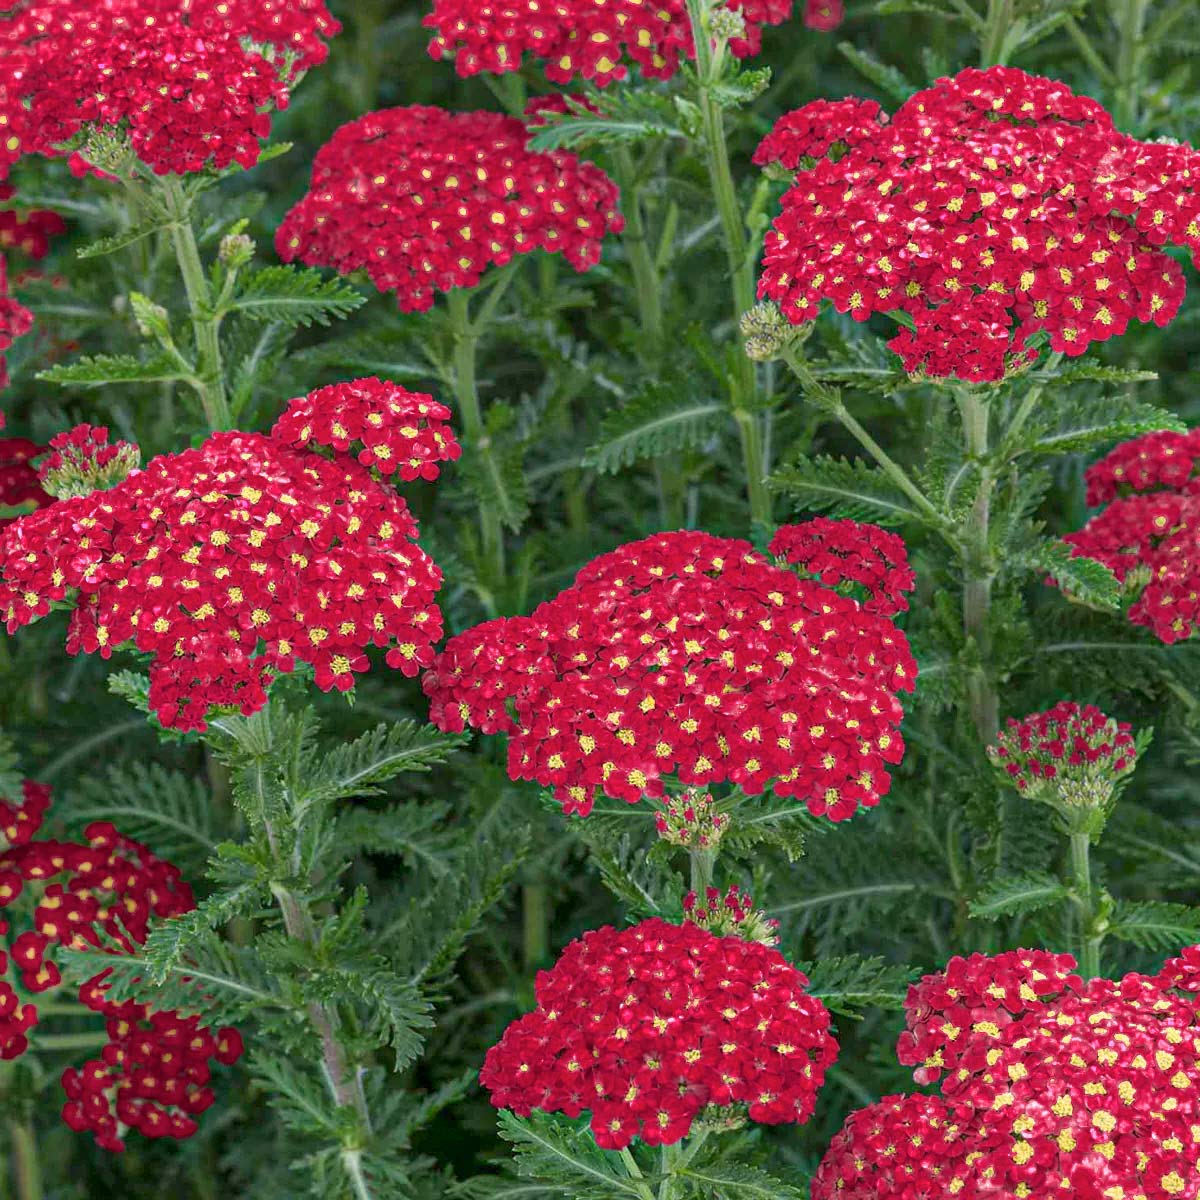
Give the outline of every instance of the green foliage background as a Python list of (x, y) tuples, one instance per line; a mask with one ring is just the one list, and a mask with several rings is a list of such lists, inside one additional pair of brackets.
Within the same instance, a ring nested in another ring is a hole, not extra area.
[[(586, 823), (568, 821), (532, 787), (509, 783), (497, 739), (440, 739), (427, 730), (420, 687), (383, 668), (360, 680), (352, 703), (312, 694), (322, 733), (287, 731), (308, 787), (319, 790), (338, 864), (311, 896), (320, 927), (320, 968), (263, 939), (245, 962), (236, 933), (263, 921), (252, 853), (220, 855), (221, 843), (256, 844), (239, 792), (250, 754), (233, 734), (225, 757), (191, 739), (159, 740), (144, 716), (106, 682), (117, 662), (65, 657), (58, 617), (0, 642), (0, 721), (28, 774), (55, 786), (64, 829), (104, 815), (182, 865), (212, 906), (140, 964), (168, 999), (180, 962), (208, 961), (256, 989), (289, 989), (297, 1006), (341, 962), (348, 990), (334, 998), (379, 1023), (362, 1032), (383, 1117), (379, 1195), (578, 1195), (569, 1184), (508, 1185), (495, 1176), (512, 1140), (533, 1175), (542, 1170), (527, 1127), (503, 1126), (473, 1080), (485, 1050), (532, 1001), (534, 973), (584, 929), (677, 908), (687, 862), (655, 851), (651, 809), (606, 801)], [(602, 264), (584, 277), (544, 255), (520, 268), (480, 349), (480, 387), (502, 474), (489, 484), (466, 458), (438, 484), (408, 487), (426, 545), (448, 575), (442, 602), (454, 631), (494, 613), (521, 613), (562, 587), (588, 559), (625, 541), (686, 524), (737, 537), (751, 532), (741, 462), (722, 386), (732, 339), (725, 262), (702, 160), (677, 130), (636, 143), (651, 244), (662, 248), (665, 345), (651, 348), (636, 316), (625, 242), (609, 238)], [(956, 611), (958, 566), (936, 539), (900, 514), (920, 584), (906, 627), (923, 671), (904, 731), (910, 751), (882, 805), (837, 828), (766, 802), (721, 861), (720, 878), (746, 884), (781, 925), (782, 947), (838, 1011), (843, 1052), (810, 1126), (749, 1134), (737, 1144), (741, 1163), (760, 1162), (799, 1190), (848, 1109), (911, 1084), (892, 1054), (905, 981), (956, 953), (1062, 942), (1053, 877), (1061, 850), (1048, 818), (997, 793), (965, 711), (963, 681), (972, 664)], [(1035, 465), (1006, 503), (1005, 561), (990, 630), (1002, 715), (1020, 715), (1070, 696), (1157, 734), (1096, 855), (1099, 878), (1118, 899), (1105, 970), (1133, 969), (1199, 938), (1200, 800), (1200, 652), (1190, 643), (1167, 649), (1127, 625), (1105, 594), (1085, 608), (1040, 583), (1056, 567), (1044, 539), (1084, 520), (1083, 468), (1124, 435), (1200, 418), (1200, 293), (1167, 330), (1138, 326), (1085, 361), (1114, 370), (1062, 370), (1024, 452)], [(32, 1115), (51, 1198), (343, 1195), (335, 1163), (319, 1148), (342, 1136), (312, 1092), (304, 1029), (281, 1017), (265, 1046), (219, 1078), (219, 1102), (182, 1148), (138, 1141), (114, 1159), (57, 1123), (56, 1056), (32, 1056), (7, 1076), (5, 1105)], [(87, 388), (78, 372), (38, 379), (63, 340), (87, 354), (125, 354), (137, 341), (131, 293), (175, 305), (174, 264), (146, 237), (113, 254), (77, 259), (76, 250), (121, 225), (112, 199), (55, 164), (23, 164), (15, 178), (23, 202), (57, 208), (71, 224), (44, 267), (67, 284), (27, 281), (16, 290), (38, 316), (37, 331), (10, 351), (9, 432), (41, 439), (80, 420), (103, 421), (153, 455), (200, 439), (189, 401), (168, 382)], [(259, 244), (258, 269), (273, 265), (272, 230), (305, 188), (311, 156), (339, 124), (373, 108), (412, 103), (500, 109), (547, 86), (532, 66), (520, 80), (463, 79), (426, 57), (421, 2), (358, 0), (333, 6), (347, 27), (275, 126), (293, 149), (206, 196), (207, 252), (239, 216)], [(854, 3), (835, 34), (808, 32), (798, 19), (763, 36), (771, 85), (730, 119), (735, 176), (747, 201), (759, 183), (748, 157), (777, 115), (817, 97), (872, 95), (889, 108), (935, 77), (980, 61), (980, 34), (963, 15), (976, 0)], [(1010, 4), (1010, 61), (1102, 99), (1129, 133), (1195, 140), (1200, 114), (1191, 3)], [(333, 380), (374, 373), (446, 397), (447, 307), (411, 317), (361, 287), (362, 305), (343, 321), (332, 302), (286, 354), (281, 329), (300, 324), (297, 301), (240, 332), (239, 427), (267, 427), (288, 398)], [(817, 376), (934, 495), (954, 439), (938, 389), (904, 380), (878, 333), (826, 314), (804, 350)], [(891, 497), (845, 432), (809, 403), (781, 368), (768, 373), (775, 522), (818, 510), (884, 520)], [(496, 576), (477, 542), (475, 510), (494, 505), (508, 525), (508, 570)], [(626, 118), (653, 130), (669, 88), (640, 87)], [(616, 173), (628, 145), (611, 141), (579, 148)], [(367, 773), (339, 791), (338, 771), (356, 761)], [(356, 959), (364, 940), (382, 948), (386, 963)], [(726, 1195), (717, 1173), (706, 1194)]]

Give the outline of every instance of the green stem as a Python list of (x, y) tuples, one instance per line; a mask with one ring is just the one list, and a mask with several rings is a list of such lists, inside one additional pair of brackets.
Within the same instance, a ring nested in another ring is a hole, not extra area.
[(638, 174), (628, 148), (622, 145), (614, 151), (614, 162), (626, 222), (622, 242), (628, 256), (633, 279), (641, 327), (649, 343), (656, 348), (661, 346), (663, 338), (663, 321), (660, 279), (650, 248), (641, 201), (638, 191)]
[(1148, 6), (1147, 0), (1112, 0), (1113, 19), (1118, 33), (1118, 50), (1115, 70), (1117, 86), (1114, 116), (1118, 129), (1135, 134), (1140, 124), (1141, 71), (1144, 55), (1145, 20)]
[(1017, 437), (1040, 400), (1046, 386), (1047, 376), (1056, 372), (1063, 358), (1062, 352), (1054, 352), (1047, 360), (1044, 368), (1039, 374), (1037, 381), (1026, 394), (1005, 431), (1004, 440), (1011, 449), (1017, 445)]
[[(484, 422), (477, 388), (476, 365), (479, 330), (470, 320), (468, 292), (456, 288), (447, 293), (447, 303), (453, 334), (452, 384), (462, 418), (467, 448), (478, 455), (479, 466), (501, 486), (499, 465), (495, 460)], [(479, 515), (483, 555), (492, 577), (488, 581), (489, 588), (494, 589), (502, 583), (505, 573), (505, 553), (501, 515), (493, 504), (480, 504)]]
[(548, 889), (544, 883), (526, 884), (522, 889), (523, 943), (524, 964), (527, 973), (537, 969), (549, 958), (549, 918)]
[(695, 893), (699, 901), (703, 903), (708, 888), (712, 885), (716, 856), (715, 851), (708, 850), (690, 849), (689, 853), (690, 865), (690, 890)]
[(8, 1122), (13, 1168), (13, 1179), (15, 1190), (15, 1200), (42, 1200), (44, 1196), (36, 1136), (32, 1123), (27, 1117), (11, 1117)]
[(980, 65), (985, 68), (996, 65), (1002, 65), (1007, 55), (1006, 36), (1013, 23), (1013, 0), (989, 0), (986, 20), (981, 42)]
[[(688, 0), (687, 6), (696, 50), (697, 105), (701, 115), (702, 134), (711, 189), (718, 210), (731, 281), (732, 313), (735, 331), (742, 316), (755, 304), (755, 261), (750, 252), (745, 214), (739, 203), (730, 162), (723, 112), (713, 92), (726, 46), (718, 41), (715, 54), (707, 28), (711, 0)], [(765, 481), (766, 467), (763, 452), (762, 417), (756, 410), (757, 378), (753, 362), (744, 354), (738, 357), (729, 382), (734, 416), (740, 436), (752, 524), (769, 528), (772, 524), (771, 496)]]
[(1100, 950), (1104, 935), (1096, 932), (1097, 904), (1097, 895), (1090, 868), (1090, 835), (1085, 832), (1071, 832), (1070, 837), (1071, 868), (1076, 892), (1075, 902), (1078, 910), (1077, 954), (1081, 973), (1086, 980), (1100, 975)]
[(172, 218), (171, 235), (178, 265), (187, 295), (196, 348), (197, 386), (206, 420), (211, 430), (226, 430), (232, 427), (232, 418), (224, 383), (224, 372), (219, 337), (220, 316), (215, 313), (209, 281), (201, 261), (191, 218), (191, 204), (179, 179), (171, 174), (161, 178), (168, 210)]
[[(350, 1062), (339, 1034), (341, 1022), (335, 1006), (312, 1000), (306, 1007), (309, 1020), (320, 1041), (323, 1067), (330, 1091), (338, 1106), (352, 1111), (356, 1118), (356, 1129), (343, 1142), (341, 1161), (356, 1200), (374, 1200), (374, 1194), (363, 1169), (361, 1145), (371, 1133), (371, 1119), (360, 1075)], [(283, 884), (276, 882), (272, 886), (288, 937), (313, 948), (318, 940), (313, 918), (306, 904)], [(275, 856), (279, 856), (278, 838), (270, 823), (265, 822), (268, 841)]]
[(625, 1166), (629, 1178), (634, 1181), (638, 1194), (646, 1200), (655, 1200), (653, 1193), (648, 1185), (644, 1182), (644, 1177), (628, 1147), (619, 1150), (620, 1156)]
[(960, 540), (964, 563), (963, 622), (964, 636), (974, 643), (979, 660), (967, 680), (968, 707), (978, 735), (984, 744), (992, 743), (999, 728), (999, 700), (988, 662), (989, 651), (988, 618), (995, 571), (989, 542), (992, 492), (994, 487), (993, 469), (988, 461), (990, 402), (971, 388), (960, 393), (960, 409), (963, 421), (966, 456), (979, 464), (980, 474), (976, 497), (962, 524)]

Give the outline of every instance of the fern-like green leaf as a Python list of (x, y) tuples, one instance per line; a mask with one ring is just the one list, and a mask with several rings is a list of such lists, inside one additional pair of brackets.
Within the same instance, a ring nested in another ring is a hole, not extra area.
[(688, 1181), (698, 1194), (711, 1200), (725, 1200), (735, 1197), (739, 1200), (805, 1200), (805, 1192), (755, 1167), (738, 1163), (720, 1163), (707, 1166), (688, 1166), (677, 1174)]
[(645, 1193), (625, 1173), (616, 1156), (600, 1150), (591, 1134), (581, 1122), (572, 1122), (563, 1117), (535, 1111), (527, 1118), (521, 1118), (506, 1110), (499, 1113), (499, 1133), (513, 1148), (516, 1169), (521, 1177), (554, 1182), (566, 1193), (581, 1200), (604, 1200), (624, 1196), (643, 1197)]
[(861, 521), (870, 521), (887, 526), (897, 526), (924, 519), (906, 496), (895, 487), (883, 473), (858, 460), (852, 461), (822, 456), (817, 458), (799, 458), (791, 466), (774, 474), (769, 481), (770, 488), (796, 498), (799, 509), (826, 513)]
[(915, 92), (919, 90), (917, 85), (909, 81), (899, 70), (880, 61), (875, 55), (848, 42), (841, 42), (838, 46), (839, 51), (862, 75), (873, 83), (892, 100), (898, 103), (903, 103)]
[(995, 920), (1005, 916), (1019, 915), (1042, 910), (1062, 902), (1069, 894), (1068, 889), (1057, 879), (1047, 873), (1032, 872), (995, 880), (982, 890), (970, 904), (970, 914), (978, 919)]
[(101, 776), (84, 777), (72, 797), (69, 813), (73, 825), (81, 827), (95, 820), (111, 820), (123, 833), (149, 845), (155, 853), (178, 864), (202, 865), (215, 848), (218, 835), (209, 788), (197, 776), (167, 769), (156, 763), (133, 761), (111, 768)]
[(1200, 941), (1200, 908), (1179, 904), (1154, 901), (1134, 902), (1118, 901), (1115, 907), (1108, 931), (1109, 935), (1133, 944), (1143, 949), (1158, 952), (1176, 952), (1183, 947)]
[(636, 142), (652, 138), (679, 138), (684, 136), (676, 109), (669, 99), (653, 92), (625, 89), (589, 98), (588, 108), (578, 103), (570, 104), (567, 113), (550, 112), (539, 115), (539, 126), (534, 131), (529, 143), (531, 149), (542, 151), (577, 148), (587, 145)]
[(602, 422), (598, 439), (584, 454), (583, 464), (605, 473), (614, 473), (642, 459), (662, 457), (697, 448), (722, 431), (729, 424), (729, 411), (720, 401), (688, 397), (681, 401), (666, 385), (649, 388), (617, 410), (608, 414)]
[(882, 1009), (896, 1010), (901, 1008), (909, 985), (916, 974), (906, 966), (886, 963), (882, 958), (848, 955), (799, 964), (800, 968), (810, 979), (810, 993), (820, 998), (831, 1011), (845, 1016), (860, 1017), (867, 1011)]
[(97, 386), (126, 383), (156, 383), (191, 380), (192, 376), (173, 359), (165, 355), (156, 355), (144, 360), (131, 355), (97, 355), (78, 359), (71, 363), (56, 365), (40, 372), (36, 378), (48, 382), (86, 386)]
[(337, 279), (325, 279), (318, 271), (286, 266), (271, 266), (245, 276), (239, 293), (230, 303), (229, 310), (252, 320), (272, 322), (293, 326), (328, 325), (333, 319), (347, 316), (366, 301), (360, 292)]
[(122, 250), (168, 227), (170, 223), (165, 216), (158, 216), (131, 226), (115, 234), (97, 239), (78, 248), (75, 253), (78, 259), (88, 259), (109, 255)]
[(301, 783), (299, 801), (302, 807), (377, 794), (380, 784), (406, 771), (426, 771), (445, 761), (468, 740), (462, 736), (441, 734), (430, 726), (407, 720), (390, 724), (382, 723), (349, 743), (340, 744), (317, 755)]
[(1121, 584), (1106, 565), (1084, 556), (1076, 556), (1066, 543), (1052, 539), (1042, 539), (1013, 559), (1013, 563), (1031, 570), (1045, 572), (1054, 579), (1069, 598), (1094, 608), (1115, 611), (1121, 607)]
[(1165, 409), (1120, 396), (1107, 397), (1099, 404), (1095, 396), (1089, 394), (1086, 398), (1049, 405), (1044, 420), (1031, 422), (1013, 450), (1042, 456), (1084, 452), (1159, 430), (1184, 431), (1188, 426), (1179, 417)]
[(435, 876), (442, 877), (454, 871), (458, 838), (456, 832), (442, 827), (450, 810), (447, 804), (406, 802), (380, 810), (357, 807), (339, 814), (336, 829), (336, 844), (346, 853), (364, 852), (397, 856), (412, 867), (425, 869)]

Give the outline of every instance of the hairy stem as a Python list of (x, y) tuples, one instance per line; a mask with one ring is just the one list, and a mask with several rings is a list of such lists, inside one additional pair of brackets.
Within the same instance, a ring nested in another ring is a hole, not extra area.
[(690, 869), (690, 890), (695, 893), (699, 901), (703, 902), (708, 888), (712, 885), (716, 856), (716, 852), (711, 850), (689, 849)]
[(1086, 980), (1100, 975), (1100, 950), (1104, 935), (1096, 931), (1097, 911), (1097, 895), (1090, 868), (1090, 835), (1085, 832), (1071, 832), (1070, 837), (1071, 868), (1075, 889), (1075, 903), (1077, 910), (1077, 947), (1076, 951), (1081, 973)]
[[(688, 10), (696, 51), (697, 103), (701, 116), (703, 140), (711, 189), (718, 211), (729, 269), (735, 334), (741, 316), (755, 304), (754, 260), (751, 256), (745, 217), (739, 202), (731, 168), (723, 112), (713, 92), (725, 50), (724, 42), (717, 42), (715, 54), (707, 27), (711, 0), (688, 0)], [(744, 355), (738, 356), (729, 381), (734, 417), (739, 431), (752, 523), (769, 528), (772, 522), (771, 496), (765, 481), (766, 469), (763, 452), (762, 417), (756, 405), (757, 379), (753, 362)]]
[(1148, 5), (1147, 0), (1111, 0), (1112, 16), (1118, 32), (1118, 46), (1115, 73), (1117, 82), (1114, 115), (1118, 129), (1135, 134), (1140, 124), (1141, 79), (1144, 54), (1145, 21)]
[(188, 301), (196, 352), (197, 388), (209, 430), (226, 430), (232, 427), (232, 418), (225, 387), (219, 332), (220, 318), (213, 310), (211, 289), (199, 253), (191, 218), (191, 204), (178, 177), (167, 175), (161, 181), (171, 219), (171, 238)]
[(532, 972), (546, 961), (549, 955), (549, 920), (548, 889), (545, 883), (534, 883), (523, 885), (522, 893), (523, 956), (526, 972)]
[[(339, 1107), (352, 1109), (357, 1119), (356, 1142), (344, 1144), (341, 1154), (342, 1165), (351, 1184), (356, 1200), (374, 1200), (374, 1195), (363, 1170), (361, 1144), (371, 1133), (371, 1119), (360, 1076), (349, 1060), (339, 1035), (341, 1023), (335, 1006), (314, 1001), (307, 1005), (308, 1018), (321, 1043), (323, 1070), (332, 1096)], [(289, 937), (310, 947), (315, 946), (317, 937), (314, 921), (306, 904), (282, 883), (274, 883), (272, 887)], [(268, 840), (274, 850), (277, 846), (277, 838), (268, 821), (267, 826)]]
[(32, 1123), (28, 1117), (9, 1117), (8, 1124), (9, 1136), (12, 1156), (13, 1183), (15, 1191), (15, 1200), (43, 1200), (44, 1195), (36, 1135)]
[[(470, 320), (468, 292), (456, 288), (447, 293), (447, 303), (453, 334), (452, 385), (461, 415), (468, 448), (475, 454), (480, 468), (502, 489), (501, 469), (492, 452), (490, 438), (487, 434), (477, 388), (476, 367), (479, 330)], [(483, 557), (491, 575), (487, 585), (493, 589), (502, 582), (505, 574), (505, 551), (501, 516), (495, 505), (485, 503), (478, 506)]]
[(990, 549), (991, 498), (994, 486), (993, 470), (988, 461), (990, 404), (988, 400), (970, 388), (960, 392), (959, 400), (964, 430), (964, 444), (967, 457), (979, 463), (980, 473), (975, 500), (961, 527), (961, 547), (964, 563), (963, 626), (965, 637), (974, 644), (978, 660), (967, 681), (968, 707), (979, 738), (987, 745), (993, 741), (999, 728), (999, 699), (988, 661), (990, 651), (988, 621), (995, 570)]
[(646, 1200), (655, 1200), (653, 1193), (648, 1185), (630, 1150), (626, 1147), (618, 1151), (624, 1164), (629, 1178), (633, 1180), (639, 1195)]
[(641, 200), (638, 194), (638, 174), (628, 147), (621, 145), (614, 152), (614, 162), (626, 221), (622, 242), (628, 256), (634, 284), (638, 313), (642, 330), (650, 344), (656, 348), (661, 346), (663, 338), (663, 321), (660, 279), (649, 244)]
[(1013, 0), (988, 0), (987, 14), (980, 49), (980, 65), (985, 68), (1003, 64), (1007, 54), (1005, 38), (1013, 22)]

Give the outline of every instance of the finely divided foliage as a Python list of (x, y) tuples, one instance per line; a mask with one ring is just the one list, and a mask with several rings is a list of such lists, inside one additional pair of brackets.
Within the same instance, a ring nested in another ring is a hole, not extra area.
[(1200, 260), (1200, 162), (1189, 0), (895, 0), (847, 11), (835, 0), (441, 0), (0, 0), (0, 1113), (0, 1195), (363, 1200), (1039, 1200), (1200, 1200), (1200, 836), (1192, 776), (1200, 754), (1200, 432), (1189, 272)]

